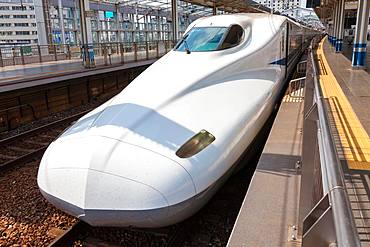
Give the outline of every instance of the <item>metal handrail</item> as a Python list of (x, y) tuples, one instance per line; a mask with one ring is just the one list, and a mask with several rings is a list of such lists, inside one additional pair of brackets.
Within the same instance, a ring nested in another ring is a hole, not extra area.
[(39, 63), (51, 61), (70, 60), (81, 60), (85, 61), (89, 55), (89, 49), (95, 52), (92, 59), (102, 57), (105, 65), (111, 64), (106, 62), (104, 57), (105, 55), (120, 56), (120, 61), (116, 59), (116, 63), (123, 63), (125, 59), (123, 56), (132, 52), (135, 53), (140, 53), (141, 57), (135, 57), (135, 60), (151, 59), (158, 58), (168, 52), (169, 48), (171, 48), (176, 44), (171, 40), (158, 40), (154, 41), (124, 42), (93, 43), (84, 45), (76, 44), (55, 44), (41, 45), (27, 44), (7, 46), (8, 45), (0, 45), (0, 67), (9, 66), (30, 64), (35, 63)]
[(344, 181), (344, 175), (341, 165), (334, 143), (333, 135), (330, 128), (329, 113), (319, 82), (316, 64), (314, 60), (313, 49), (315, 44), (317, 44), (317, 39), (314, 39), (311, 43), (308, 56), (305, 89), (305, 93), (302, 154), (300, 203), (299, 223), (303, 227), (297, 228), (302, 237), (302, 247), (330, 246), (334, 245), (340, 247), (359, 247), (361, 246)]
[(323, 174), (321, 175), (326, 177), (323, 184), (324, 192), (329, 194), (329, 199), (332, 209), (337, 242), (337, 246), (343, 246), (360, 247), (361, 245), (351, 208), (350, 202), (346, 190), (344, 180), (344, 175), (338, 155), (333, 140), (333, 136), (329, 123), (327, 106), (323, 101), (323, 93), (318, 81), (317, 75), (318, 75), (312, 49), (310, 58), (312, 63), (314, 88), (314, 98), (317, 105), (318, 123), (319, 127), (318, 136), (319, 140), (320, 158)]

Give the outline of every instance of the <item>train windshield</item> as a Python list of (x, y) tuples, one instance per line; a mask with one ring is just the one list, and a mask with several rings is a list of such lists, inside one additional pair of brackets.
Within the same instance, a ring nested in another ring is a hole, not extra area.
[(178, 44), (175, 48), (176, 51), (193, 51), (197, 52), (204, 51), (214, 51), (218, 49), (225, 33), (229, 29), (226, 27), (195, 27), (188, 32)]

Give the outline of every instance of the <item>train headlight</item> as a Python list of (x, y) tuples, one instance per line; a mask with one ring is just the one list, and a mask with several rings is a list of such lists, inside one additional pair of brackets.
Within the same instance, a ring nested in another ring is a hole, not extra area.
[(215, 140), (215, 138), (212, 134), (205, 130), (201, 130), (201, 131), (192, 137), (177, 150), (176, 155), (181, 158), (188, 158), (198, 153), (208, 146), (209, 145)]

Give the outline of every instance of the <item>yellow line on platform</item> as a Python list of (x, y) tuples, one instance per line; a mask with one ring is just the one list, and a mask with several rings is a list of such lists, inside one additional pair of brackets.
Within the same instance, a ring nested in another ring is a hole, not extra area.
[(320, 70), (319, 80), (329, 111), (329, 119), (334, 137), (334, 141), (340, 158), (346, 160), (348, 165), (349, 169), (366, 170), (370, 170), (370, 138), (359, 120), (347, 98), (343, 92), (332, 71), (327, 60), (326, 59), (323, 50), (323, 44), (326, 38), (320, 42), (320, 43), (316, 53), (316, 58), (318, 62)]

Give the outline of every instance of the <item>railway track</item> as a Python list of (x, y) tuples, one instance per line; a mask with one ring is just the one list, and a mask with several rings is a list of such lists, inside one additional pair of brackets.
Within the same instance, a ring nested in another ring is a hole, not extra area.
[(48, 145), (72, 122), (76, 120), (91, 110), (87, 110), (64, 118), (44, 125), (24, 132), (20, 134), (4, 139), (0, 141), (0, 170), (2, 170), (22, 164), (33, 159), (41, 156), (45, 151)]
[[(140, 229), (120, 228), (122, 229), (114, 228), (107, 228), (102, 231), (126, 231), (126, 236), (130, 235), (135, 237), (125, 240), (125, 246), (152, 246), (175, 247), (183, 246), (189, 231), (185, 223), (175, 226), (158, 229)], [(121, 244), (111, 243), (103, 238), (101, 239), (89, 236), (91, 231), (96, 230), (82, 221), (78, 221), (50, 244), (49, 247), (79, 246), (121, 246)]]

